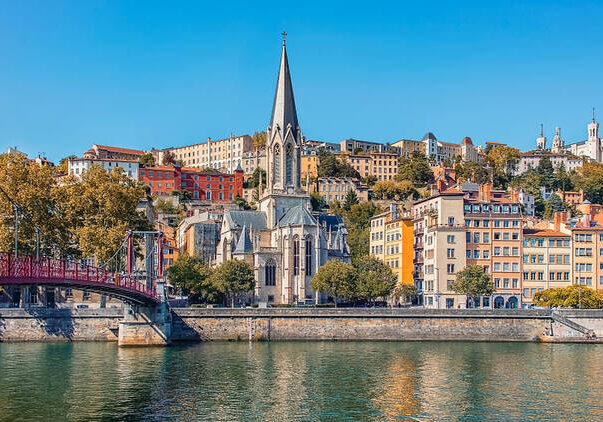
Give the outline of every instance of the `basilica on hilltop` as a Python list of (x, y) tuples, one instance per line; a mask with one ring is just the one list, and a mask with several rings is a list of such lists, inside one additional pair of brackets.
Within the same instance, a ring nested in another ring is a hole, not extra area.
[(324, 302), (327, 298), (326, 293), (316, 292), (311, 289), (310, 280), (317, 270), (329, 260), (336, 259), (346, 262), (350, 262), (350, 251), (347, 241), (347, 231), (340, 216), (313, 215), (309, 194), (301, 188), (301, 153), (303, 138), (298, 121), (285, 42), (284, 39), (270, 124), (267, 129), (267, 178), (265, 191), (260, 191), (257, 211), (225, 210), (216, 260), (218, 264), (231, 259), (244, 260), (254, 268), (256, 283), (253, 301), (290, 304), (302, 301)]

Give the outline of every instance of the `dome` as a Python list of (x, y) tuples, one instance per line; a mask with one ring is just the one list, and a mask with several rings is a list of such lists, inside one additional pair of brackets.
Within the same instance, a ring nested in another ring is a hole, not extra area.
[(427, 132), (422, 139), (422, 141), (431, 140), (436, 140), (437, 142), (437, 139), (433, 133), (431, 132)]
[(473, 145), (472, 142), (471, 138), (469, 137), (464, 137), (462, 143), (462, 145)]

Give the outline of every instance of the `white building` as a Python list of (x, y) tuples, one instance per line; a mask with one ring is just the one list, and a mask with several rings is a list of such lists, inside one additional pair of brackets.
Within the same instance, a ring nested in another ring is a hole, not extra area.
[(592, 120), (587, 126), (588, 136), (586, 140), (570, 144), (564, 147), (565, 151), (578, 156), (584, 157), (597, 162), (603, 162), (603, 144), (602, 140), (599, 136), (599, 124), (595, 121), (594, 108)]
[(104, 168), (109, 172), (118, 167), (122, 168), (127, 176), (137, 181), (138, 179), (139, 162), (134, 160), (101, 159), (99, 158), (95, 159), (83, 158), (76, 158), (68, 160), (68, 174), (79, 177), (94, 164), (98, 164)]
[(347, 242), (347, 232), (340, 217), (323, 215), (319, 216), (311, 215), (310, 195), (301, 189), (301, 175), (300, 171), (302, 136), (298, 122), (286, 50), (284, 41), (271, 120), (267, 133), (267, 178), (266, 191), (260, 193), (258, 211), (243, 211), (225, 210), (216, 260), (218, 264), (233, 259), (243, 260), (254, 268), (256, 282), (254, 301), (292, 304), (301, 301), (321, 302), (327, 299), (326, 293), (314, 291), (311, 287), (310, 281), (319, 268), (332, 258), (350, 262), (350, 251)]

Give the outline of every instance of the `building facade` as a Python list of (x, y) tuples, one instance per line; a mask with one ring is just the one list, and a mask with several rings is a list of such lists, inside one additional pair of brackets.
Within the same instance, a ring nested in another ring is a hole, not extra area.
[(243, 171), (239, 168), (232, 174), (226, 174), (215, 172), (212, 173), (193, 168), (184, 168), (169, 166), (158, 166), (156, 167), (147, 167), (139, 170), (139, 180), (145, 185), (149, 187), (151, 194), (159, 196), (168, 196), (177, 191), (185, 191), (190, 194), (190, 198), (196, 200), (219, 201), (231, 201), (237, 196), (243, 197)]
[(68, 174), (73, 175), (79, 178), (86, 171), (94, 164), (99, 165), (109, 172), (110, 172), (115, 168), (121, 168), (127, 176), (137, 181), (139, 177), (139, 164), (138, 160), (133, 160), (101, 158), (70, 158), (68, 161)]
[(377, 181), (386, 181), (394, 179), (398, 168), (398, 154), (390, 152), (373, 152), (369, 153), (357, 155), (344, 153), (339, 155), (339, 159), (349, 164), (364, 178), (374, 176)]
[(317, 192), (321, 195), (323, 200), (327, 203), (334, 201), (344, 201), (347, 195), (350, 191), (354, 191), (359, 201), (368, 201), (370, 198), (370, 190), (367, 186), (362, 184), (358, 179), (352, 178), (346, 178), (326, 177), (324, 178), (318, 178), (315, 183), (310, 183), (310, 192)]
[(243, 160), (244, 154), (253, 150), (252, 143), (252, 138), (248, 135), (236, 136), (232, 134), (229, 138), (213, 141), (209, 138), (206, 142), (180, 147), (166, 149), (173, 153), (176, 160), (180, 162), (182, 166), (196, 168), (211, 168), (217, 170), (222, 170), (228, 173), (233, 173), (237, 167), (243, 168)]
[(259, 199), (258, 211), (243, 211), (225, 210), (216, 260), (218, 264), (231, 259), (244, 260), (255, 270), (256, 287), (253, 296), (253, 301), (280, 303), (312, 302), (317, 303), (327, 300), (327, 293), (312, 290), (310, 282), (315, 272), (331, 258), (350, 262), (350, 252), (347, 243), (347, 232), (340, 217), (323, 215), (315, 216), (311, 213), (310, 195), (301, 189), (301, 160), (302, 134), (298, 122), (285, 43), (283, 45), (271, 120), (267, 132), (267, 184)]

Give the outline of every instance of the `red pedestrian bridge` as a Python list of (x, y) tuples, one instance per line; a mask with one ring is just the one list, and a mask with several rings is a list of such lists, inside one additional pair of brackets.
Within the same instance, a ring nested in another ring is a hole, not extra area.
[(147, 288), (144, 281), (136, 280), (129, 276), (113, 272), (100, 268), (83, 264), (70, 260), (42, 257), (37, 260), (35, 256), (27, 255), (20, 255), (15, 259), (14, 253), (0, 252), (0, 286), (19, 286), (36, 285), (66, 288), (81, 289), (118, 298), (126, 302), (147, 305), (158, 304), (160, 300), (155, 287)]

